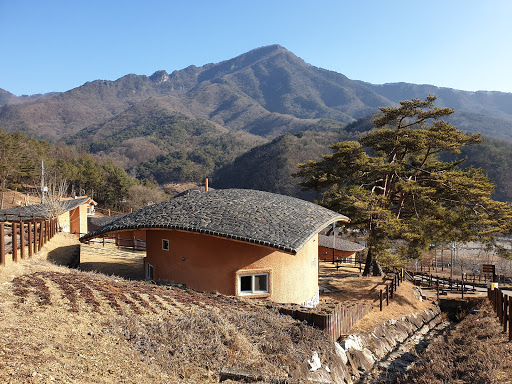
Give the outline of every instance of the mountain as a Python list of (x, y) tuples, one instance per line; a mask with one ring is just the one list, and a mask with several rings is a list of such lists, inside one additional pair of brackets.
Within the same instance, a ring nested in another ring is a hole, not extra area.
[(213, 174), (211, 186), (215, 188), (247, 188), (261, 190), (293, 196), (312, 201), (317, 195), (312, 191), (303, 191), (298, 184), (298, 180), (291, 175), (298, 171), (297, 164), (306, 162), (310, 160), (319, 160), (322, 154), (330, 153), (329, 144), (344, 140), (357, 140), (358, 133), (351, 133), (344, 130), (326, 132), (306, 132), (295, 134), (286, 134), (275, 139), (271, 142), (254, 148), (236, 159), (231, 163), (221, 168)]
[[(312, 200), (320, 197), (313, 191), (303, 191), (298, 184), (299, 180), (291, 176), (298, 171), (297, 165), (312, 160), (319, 160), (322, 154), (332, 153), (329, 144), (346, 140), (358, 140), (360, 135), (373, 128), (372, 120), (378, 114), (374, 114), (360, 119), (350, 124), (345, 128), (336, 132), (305, 132), (293, 135), (289, 134), (280, 137), (266, 144), (258, 146), (243, 154), (234, 161), (216, 171), (213, 176), (211, 185), (215, 188), (250, 188), (293, 196), (308, 200)], [(473, 167), (484, 169), (489, 177), (495, 184), (496, 188), (492, 198), (501, 201), (512, 201), (512, 141), (486, 137), (483, 143), (462, 148), (459, 156), (448, 153), (441, 153), (441, 160), (450, 161), (466, 159), (461, 168)]]
[(157, 99), (149, 99), (126, 110), (107, 122), (92, 126), (69, 138), (69, 142), (77, 144), (88, 151), (102, 157), (108, 157), (141, 178), (155, 179), (158, 183), (179, 182), (202, 179), (219, 167), (231, 162), (238, 156), (256, 146), (266, 142), (264, 138), (242, 131), (230, 131), (226, 128), (205, 119), (198, 119), (171, 109)]
[[(229, 60), (200, 67), (192, 66), (171, 73), (161, 70), (148, 77), (143, 75), (127, 75), (115, 81), (96, 80), (66, 92), (21, 100), (6, 91), (0, 92), (0, 126), (7, 131), (22, 130), (35, 135), (52, 139), (68, 138), (89, 127), (105, 123), (126, 110), (149, 99), (157, 99), (171, 109), (198, 118), (206, 119), (232, 130), (241, 130), (271, 139), (283, 134), (311, 130), (321, 131), (339, 127), (375, 112), (379, 106), (388, 106), (413, 97), (423, 98), (429, 94), (437, 94), (439, 105), (453, 107), (459, 113), (470, 113), (460, 117), (471, 131), (481, 130), (485, 134), (491, 125), (495, 131), (490, 134), (512, 139), (512, 134), (509, 129), (512, 118), (512, 94), (497, 92), (468, 92), (432, 86), (401, 83), (378, 85), (352, 80), (341, 74), (312, 66), (279, 45), (272, 45), (256, 49)], [(319, 119), (334, 121), (327, 126), (318, 123)]]
[[(222, 62), (208, 64), (201, 67), (192, 66), (169, 73), (161, 69), (150, 76), (130, 74), (114, 81), (94, 80), (67, 92), (19, 97), (0, 89), (0, 127), (8, 132), (23, 131), (30, 135), (53, 140), (66, 140), (100, 156), (113, 158), (117, 163), (139, 177), (155, 178), (160, 183), (199, 178), (214, 172), (218, 184), (266, 189), (272, 177), (275, 181), (273, 189), (299, 195), (297, 188), (279, 186), (280, 180), (292, 181), (287, 173), (294, 171), (296, 163), (320, 156), (329, 142), (346, 137), (357, 137), (358, 133), (372, 128), (371, 122), (379, 107), (395, 105), (402, 100), (438, 95), (437, 105), (456, 108), (449, 120), (462, 129), (501, 139), (512, 140), (512, 94), (499, 92), (469, 92), (433, 86), (402, 83), (378, 85), (352, 80), (341, 74), (312, 66), (281, 46), (273, 45), (259, 48)], [(256, 167), (267, 158), (275, 160), (276, 174), (266, 175), (264, 167), (259, 170), (245, 166), (251, 164)], [(255, 179), (240, 173), (245, 169), (252, 174), (262, 174)]]
[(446, 107), (453, 108), (455, 112), (447, 120), (461, 129), (472, 132), (479, 132), (489, 137), (512, 140), (512, 93), (484, 91), (472, 92), (430, 85), (422, 85), (403, 83), (396, 83), (377, 85), (359, 82), (373, 91), (395, 103), (414, 98), (424, 99), (429, 95), (437, 95), (436, 105)]

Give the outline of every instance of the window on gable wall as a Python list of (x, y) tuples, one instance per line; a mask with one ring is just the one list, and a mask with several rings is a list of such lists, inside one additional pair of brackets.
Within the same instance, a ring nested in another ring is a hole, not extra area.
[(260, 294), (269, 292), (269, 273), (256, 273), (254, 274), (244, 274), (238, 276), (238, 289), (239, 295)]

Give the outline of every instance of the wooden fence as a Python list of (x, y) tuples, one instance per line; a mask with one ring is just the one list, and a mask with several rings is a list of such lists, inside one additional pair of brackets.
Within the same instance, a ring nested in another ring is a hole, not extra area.
[[(100, 237), (87, 240), (85, 243), (89, 244), (92, 243), (101, 243), (104, 248), (106, 243), (110, 243), (114, 242), (117, 248), (130, 248), (139, 251), (146, 250), (146, 239), (139, 239), (134, 236), (127, 238), (121, 237), (116, 234), (111, 235), (105, 234)], [(79, 236), (84, 235), (81, 233), (75, 233)]]
[(337, 340), (343, 335), (348, 334), (353, 328), (356, 322), (364, 316), (372, 311), (374, 307), (373, 302), (369, 301), (363, 301), (344, 303), (333, 301), (332, 302), (324, 303), (315, 308), (307, 308), (296, 305), (282, 305), (276, 304), (280, 313), (289, 315), (295, 319), (302, 321), (306, 321), (309, 325), (315, 326), (326, 332), (333, 340)]
[(503, 332), (506, 333), (507, 331), (507, 325), (508, 327), (508, 337), (509, 341), (512, 341), (512, 296), (509, 292), (505, 293), (502, 289), (489, 287), (487, 291), (488, 292), (488, 296), (493, 306), (495, 312), (500, 322), (503, 327)]
[(403, 280), (403, 276), (400, 269), (399, 271), (394, 273), (394, 276), (391, 282), (385, 284), (385, 289), (380, 289), (379, 296), (379, 307), (380, 311), (383, 311), (383, 303), (385, 299), (386, 306), (389, 306), (389, 300), (393, 298), (395, 293)]
[(24, 259), (40, 251), (43, 245), (47, 243), (59, 230), (58, 226), (57, 219), (39, 219), (20, 216), (15, 217), (17, 220), (6, 221), (0, 223), (0, 266), (6, 266), (6, 256), (11, 253), (13, 262), (18, 262), (19, 258)]
[(480, 282), (475, 279), (467, 278), (467, 276), (462, 276), (460, 280), (448, 278), (436, 275), (417, 272), (407, 272), (413, 276), (414, 282), (417, 286), (423, 284), (430, 288), (435, 288), (437, 291), (437, 300), (439, 296), (447, 293), (443, 291), (453, 291), (460, 292), (462, 300), (465, 293), (471, 291), (475, 292), (477, 287), (485, 287), (485, 283), (483, 283), (481, 279)]

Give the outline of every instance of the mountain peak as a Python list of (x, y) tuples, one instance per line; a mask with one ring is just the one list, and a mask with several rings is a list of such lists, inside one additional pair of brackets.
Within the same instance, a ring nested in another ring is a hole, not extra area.
[(168, 82), (170, 79), (169, 74), (164, 70), (160, 70), (155, 72), (149, 77), (151, 81), (155, 82), (160, 83)]

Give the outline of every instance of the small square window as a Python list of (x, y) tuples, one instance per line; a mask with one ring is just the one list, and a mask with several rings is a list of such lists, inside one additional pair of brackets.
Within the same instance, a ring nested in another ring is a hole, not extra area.
[(165, 239), (163, 239), (162, 242), (162, 250), (168, 251), (169, 249), (169, 240)]
[(239, 290), (239, 294), (242, 295), (268, 293), (269, 289), (269, 273), (258, 273), (256, 274), (251, 274), (239, 275), (238, 282)]

